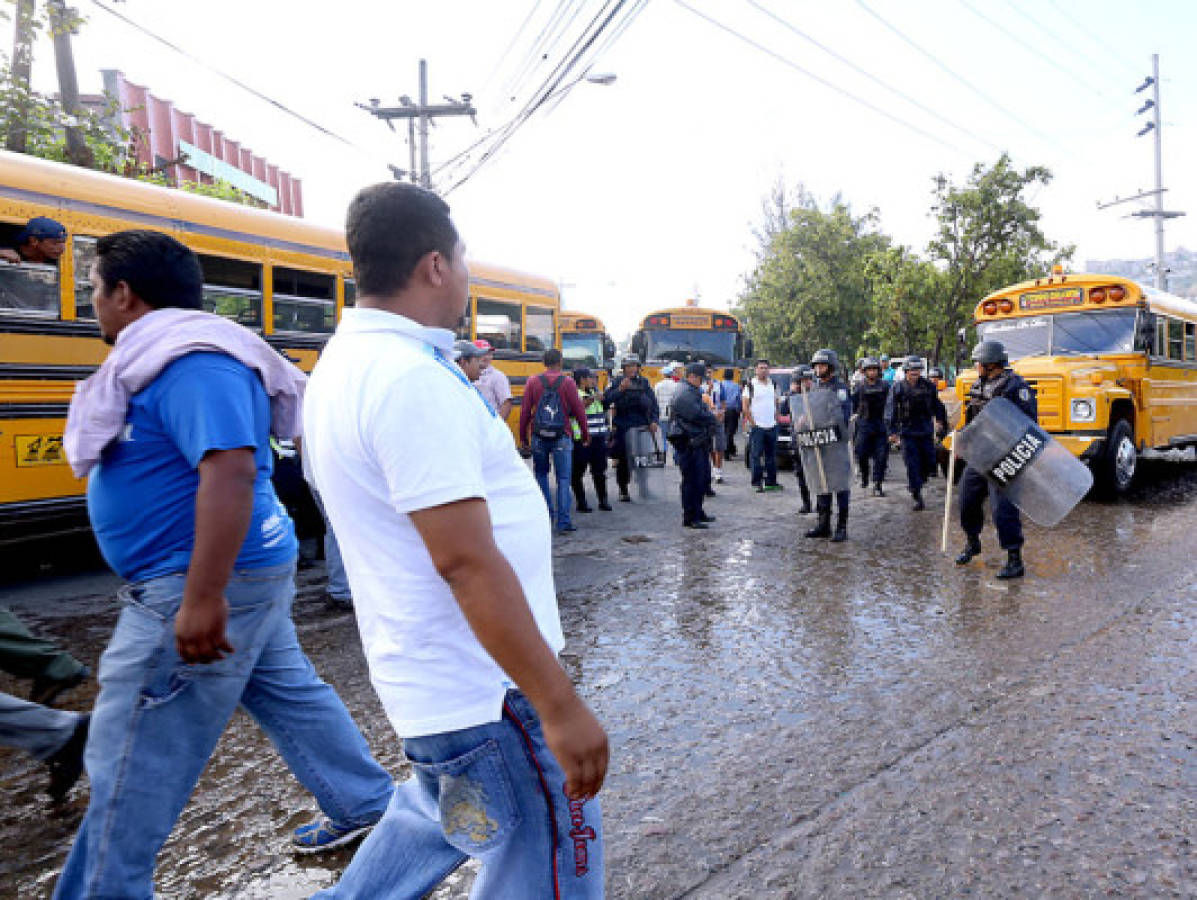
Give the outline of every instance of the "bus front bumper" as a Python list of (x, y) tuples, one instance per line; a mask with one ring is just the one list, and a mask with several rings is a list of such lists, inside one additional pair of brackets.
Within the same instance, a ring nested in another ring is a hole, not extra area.
[(1083, 460), (1089, 460), (1101, 454), (1106, 442), (1105, 433), (1099, 434), (1051, 433), (1053, 437), (1063, 445), (1075, 456)]

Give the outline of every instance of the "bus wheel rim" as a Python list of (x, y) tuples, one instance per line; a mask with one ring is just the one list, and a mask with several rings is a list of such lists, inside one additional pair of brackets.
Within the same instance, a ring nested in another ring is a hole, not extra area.
[(1115, 463), (1117, 479), (1120, 484), (1124, 485), (1129, 483), (1134, 475), (1136, 463), (1136, 452), (1132, 441), (1124, 436), (1117, 447)]

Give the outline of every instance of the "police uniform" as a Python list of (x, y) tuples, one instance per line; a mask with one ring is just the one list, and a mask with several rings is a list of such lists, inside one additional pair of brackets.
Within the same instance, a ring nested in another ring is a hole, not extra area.
[[(609, 428), (606, 407), (603, 396), (596, 388), (592, 390), (580, 390), (580, 396), (586, 415), (590, 440), (589, 445), (583, 445), (580, 440), (580, 429), (575, 428), (571, 477), (571, 483), (578, 512), (589, 512), (590, 508), (587, 503), (584, 482), (586, 470), (590, 470), (599, 508), (605, 511), (609, 510), (606, 477)], [(581, 381), (580, 372), (590, 375), (588, 370), (575, 371), (575, 378)]]
[(892, 385), (879, 377), (875, 383), (870, 383), (867, 379), (859, 383), (852, 394), (852, 408), (857, 417), (854, 448), (860, 471), (862, 488), (868, 486), (871, 472), (875, 493), (881, 494), (889, 457), (885, 412)]
[(619, 386), (623, 380), (623, 375), (615, 375), (604, 396), (604, 403), (613, 411), (610, 456), (616, 460), (616, 478), (621, 500), (629, 499), (630, 470), (626, 450), (626, 434), (629, 429), (657, 423), (659, 416), (659, 410), (656, 396), (647, 379), (641, 375), (632, 377), (630, 387), (622, 391)]
[(945, 407), (939, 398), (936, 386), (920, 375), (913, 385), (904, 378), (894, 381), (886, 407), (885, 419), (888, 432), (901, 437), (903, 458), (907, 472), (908, 489), (915, 502), (915, 509), (924, 509), (921, 490), (929, 471), (935, 464), (934, 426), (937, 421), (942, 431), (947, 431), (947, 419)]
[[(714, 518), (706, 515), (702, 504), (710, 476), (711, 431), (717, 420), (705, 403), (701, 390), (687, 381), (682, 382), (672, 401), (668, 439), (676, 451), (682, 477), (681, 490), (684, 527), (705, 528)], [(687, 374), (705, 375), (705, 367), (697, 363), (688, 367)]]
[[(807, 538), (831, 537), (833, 541), (847, 540), (846, 530), (851, 494), (850, 490), (840, 490), (835, 493), (837, 509), (837, 522), (833, 533), (830, 525), (832, 502), (832, 493), (821, 493), (816, 495), (816, 513), (818, 517), (816, 525), (805, 533)], [(816, 377), (811, 388), (811, 393), (826, 391), (834, 393), (835, 402), (839, 404), (842, 415), (841, 433), (846, 435), (848, 423), (852, 414), (851, 394), (847, 385), (835, 375), (839, 359), (833, 351), (819, 350), (812, 358), (811, 366), (822, 363), (831, 365), (827, 379)], [(846, 464), (850, 468), (851, 463), (849, 459)]]
[[(802, 501), (802, 505), (799, 510), (799, 514), (808, 514), (812, 511), (810, 491), (796, 445), (793, 450), (794, 456), (794, 468)], [(802, 382), (793, 382), (791, 388), (791, 392), (787, 398), (791, 424), (797, 422), (802, 410), (802, 398), (800, 390), (794, 388)]]
[[(975, 468), (968, 466), (964, 470), (960, 491), (960, 524), (968, 539), (968, 546), (956, 561), (963, 565), (980, 552), (979, 537), (984, 525), (984, 502), (988, 495), (1000, 546), (1010, 554), (1006, 567), (999, 573), (999, 577), (1019, 577), (1022, 573), (1021, 548), (1024, 541), (1019, 510)], [(1032, 420), (1037, 421), (1037, 401), (1034, 388), (1007, 366), (994, 378), (980, 378), (971, 386), (965, 406), (965, 421), (970, 423), (993, 397), (1002, 397), (1013, 403)], [(1004, 361), (1005, 352), (997, 342), (983, 342), (974, 353), (974, 358), (986, 344), (997, 344)]]

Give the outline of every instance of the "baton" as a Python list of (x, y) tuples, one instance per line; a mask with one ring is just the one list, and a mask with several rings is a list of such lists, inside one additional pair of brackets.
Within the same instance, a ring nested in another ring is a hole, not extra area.
[(956, 459), (955, 448), (956, 430), (950, 433), (951, 445), (945, 497), (945, 504), (941, 545), (941, 553), (948, 553), (948, 532), (950, 517), (950, 511)]
[[(827, 482), (821, 454), (821, 450), (816, 440), (811, 448), (814, 450), (820, 482), (822, 487), (821, 493), (825, 494), (829, 493), (827, 486)], [(814, 428), (813, 423), (813, 419), (809, 404), (808, 389), (804, 388), (801, 391), (803, 398), (805, 416), (808, 424), (808, 428), (813, 432)]]

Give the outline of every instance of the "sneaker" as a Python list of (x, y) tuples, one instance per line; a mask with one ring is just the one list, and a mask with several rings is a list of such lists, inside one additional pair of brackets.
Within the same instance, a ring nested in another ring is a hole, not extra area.
[(76, 687), (90, 676), (90, 669), (86, 666), (82, 666), (75, 673), (62, 679), (48, 679), (38, 675), (33, 680), (29, 698), (31, 702), (46, 706), (52, 706), (59, 695)]
[(763, 487), (765, 491), (774, 492), (778, 492), (784, 490), (783, 486), (779, 484), (767, 484)]
[(325, 852), (348, 844), (371, 830), (375, 823), (360, 825), (339, 825), (324, 815), (317, 820), (294, 830), (292, 838), (292, 847), (295, 853), (310, 854)]
[(90, 722), (90, 714), (82, 714), (66, 744), (45, 760), (50, 776), (47, 792), (56, 803), (63, 800), (82, 774), (84, 766), (83, 758)]
[(621, 492), (619, 496), (619, 502), (631, 502), (631, 498), (628, 492)]
[(566, 524), (557, 528), (557, 532), (560, 534), (575, 532), (577, 528), (571, 524)]
[(724, 477), (723, 473), (721, 469), (716, 469), (713, 474), (713, 479), (714, 483), (719, 484), (724, 483)]

